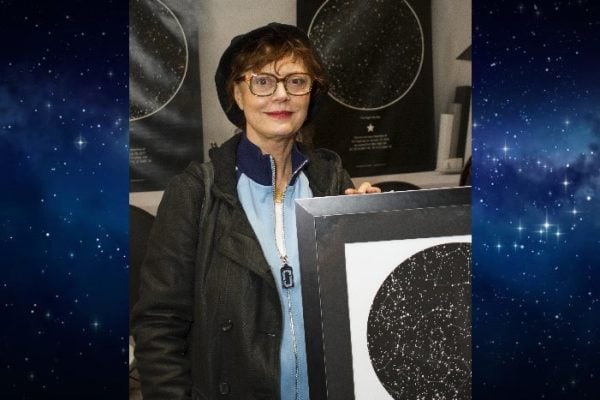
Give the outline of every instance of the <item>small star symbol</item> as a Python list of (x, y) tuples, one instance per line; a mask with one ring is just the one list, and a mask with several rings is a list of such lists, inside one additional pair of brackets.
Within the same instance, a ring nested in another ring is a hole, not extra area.
[(367, 132), (374, 132), (375, 125), (374, 127), (374, 125), (370, 123), (371, 124), (367, 125)]

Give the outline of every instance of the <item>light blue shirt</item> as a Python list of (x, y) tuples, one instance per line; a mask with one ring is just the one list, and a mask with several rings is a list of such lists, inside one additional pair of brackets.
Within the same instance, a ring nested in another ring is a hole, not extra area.
[(280, 270), (283, 265), (277, 248), (275, 226), (275, 210), (273, 196), (273, 172), (271, 168), (273, 162), (270, 156), (264, 154), (243, 135), (238, 150), (237, 175), (237, 190), (240, 201), (258, 239), (274, 278), (280, 299), (283, 319), (282, 324), (283, 328), (280, 355), (281, 376), (280, 374), (281, 400), (305, 400), (309, 399), (301, 284), (295, 209), (295, 199), (312, 197), (308, 179), (301, 170), (307, 161), (296, 148), (292, 158), (292, 164), (295, 172), (283, 198), (283, 230), (288, 263), (293, 269), (294, 287), (284, 289)]

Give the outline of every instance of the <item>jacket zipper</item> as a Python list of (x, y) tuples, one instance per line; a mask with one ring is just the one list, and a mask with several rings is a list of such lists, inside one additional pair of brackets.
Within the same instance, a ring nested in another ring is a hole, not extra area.
[[(283, 192), (281, 199), (281, 211), (278, 212), (276, 202), (277, 193), (276, 192), (276, 165), (272, 156), (270, 156), (272, 174), (273, 202), (275, 217), (277, 222), (278, 214), (280, 218), (281, 242), (281, 249), (277, 243), (278, 232), (277, 225), (276, 221), (275, 225), (276, 248), (282, 264), (281, 271), (281, 283), (287, 298), (287, 308), (289, 319), (290, 329), (292, 337), (292, 347), (295, 365), (295, 399), (299, 400), (299, 360), (294, 320), (292, 312), (292, 305), (290, 289), (294, 286), (294, 278), (293, 269), (289, 264), (287, 253), (285, 246), (284, 213), (285, 192), (287, 191), (287, 185)], [(293, 172), (292, 177), (305, 164), (303, 163), (297, 170)]]

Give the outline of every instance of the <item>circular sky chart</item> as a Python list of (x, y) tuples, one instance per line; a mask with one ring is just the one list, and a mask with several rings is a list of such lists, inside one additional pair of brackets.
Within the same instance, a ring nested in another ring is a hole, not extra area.
[(446, 243), (427, 248), (415, 254), (396, 267), (382, 283), (372, 303), (367, 326), (367, 344), (372, 365), (379, 380), (393, 399), (470, 399), (471, 387), (471, 297), (470, 275), (471, 243)]
[(188, 68), (188, 49), (184, 30), (174, 13), (160, 0), (129, 0), (129, 83), (130, 87), (129, 96), (129, 104), (130, 122), (145, 118), (164, 108), (175, 96), (183, 83)]
[(309, 27), (309, 36), (327, 68), (330, 82), (329, 96), (344, 106), (354, 109), (370, 111), (387, 107), (403, 98), (411, 89), (420, 74), (424, 55), (424, 37), (420, 22), (415, 12), (405, 0), (327, 0), (316, 12)]

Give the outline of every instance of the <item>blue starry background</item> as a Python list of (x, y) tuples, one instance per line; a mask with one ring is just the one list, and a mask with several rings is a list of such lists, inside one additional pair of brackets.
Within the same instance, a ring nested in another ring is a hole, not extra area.
[[(0, 399), (126, 399), (128, 327), (127, 234), (128, 175), (127, 126), (128, 13), (126, 1), (92, 1), (32, 2), (0, 0), (2, 55), (0, 63), (0, 267)], [(597, 399), (599, 391), (600, 330), (599, 325), (600, 175), (600, 5), (586, 0), (533, 2), (493, 0), (473, 3), (473, 185), (473, 399)]]
[(0, 330), (0, 399), (100, 399), (126, 398), (128, 367), (128, 282), (127, 277), (128, 219), (128, 87), (128, 16), (127, 1), (84, 1), (38, 2), (1, 0), (0, 34), (3, 52), (0, 63), (0, 255), (0, 312), (2, 323)]
[(484, 4), (474, 2), (473, 61), (473, 186), (473, 394), (475, 399), (599, 399), (600, 393), (600, 150), (600, 3), (592, 1), (489, 1)]

